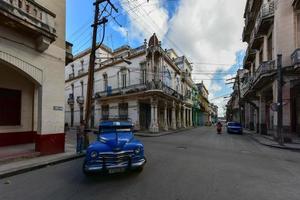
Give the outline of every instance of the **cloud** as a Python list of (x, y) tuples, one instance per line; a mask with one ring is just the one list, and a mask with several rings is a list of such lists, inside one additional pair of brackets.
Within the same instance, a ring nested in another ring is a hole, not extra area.
[(130, 23), (128, 29), (129, 33), (129, 38), (137, 39), (142, 40), (151, 36), (155, 32), (159, 38), (164, 38), (168, 30), (168, 23), (169, 17), (168, 12), (163, 6), (163, 0), (153, 0), (149, 3), (145, 0), (136, 0), (134, 1), (120, 0), (121, 5), (125, 10), (127, 12)]

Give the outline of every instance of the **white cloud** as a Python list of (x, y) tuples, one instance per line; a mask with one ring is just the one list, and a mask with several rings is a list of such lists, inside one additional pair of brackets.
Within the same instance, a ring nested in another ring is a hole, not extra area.
[[(236, 63), (236, 52), (245, 48), (245, 44), (242, 43), (242, 30), (244, 23), (243, 14), (246, 2), (246, 0), (209, 0), (181, 0), (181, 1), (176, 13), (170, 21), (168, 35), (166, 36), (176, 43), (176, 46), (190, 58), (195, 63), (194, 71), (199, 72), (207, 71), (214, 72), (221, 69), (227, 71), (233, 65), (223, 66), (213, 64), (218, 63), (232, 64)], [(210, 92), (211, 96), (218, 96), (216, 93), (222, 89), (223, 85), (217, 84), (210, 80), (205, 80), (214, 77), (211, 76), (196, 74), (192, 77), (197, 80), (205, 79), (203, 80)], [(213, 101), (219, 106), (219, 110), (224, 114), (224, 99)], [(211, 64), (201, 65), (196, 63), (211, 63)], [(224, 75), (224, 79), (229, 78)]]
[(129, 38), (133, 38), (142, 40), (151, 36), (155, 32), (159, 38), (163, 38), (166, 34), (168, 30), (168, 18), (169, 20), (168, 12), (162, 5), (162, 0), (151, 0), (148, 4), (147, 0), (137, 0), (131, 1), (125, 0), (121, 0), (121, 5), (126, 11), (130, 20), (130, 24), (128, 28), (129, 30)]

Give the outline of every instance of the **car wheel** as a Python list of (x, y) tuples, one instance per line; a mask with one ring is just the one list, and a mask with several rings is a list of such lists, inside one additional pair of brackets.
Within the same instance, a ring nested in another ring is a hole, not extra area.
[(142, 166), (140, 167), (138, 167), (132, 170), (135, 172), (140, 173), (143, 171), (144, 167)]
[(86, 170), (85, 166), (86, 164), (85, 160), (82, 166), (82, 170), (85, 176), (91, 176), (92, 174), (92, 172)]

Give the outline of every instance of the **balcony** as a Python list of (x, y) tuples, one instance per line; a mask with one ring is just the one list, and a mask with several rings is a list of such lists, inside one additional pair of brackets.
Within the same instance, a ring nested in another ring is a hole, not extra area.
[(294, 0), (292, 6), (293, 4), (294, 9), (299, 10), (300, 8), (300, 0)]
[(248, 74), (248, 76), (244, 78), (244, 80), (241, 85), (241, 98), (243, 98), (247, 95), (246, 94), (250, 89), (253, 81), (253, 77), (250, 77)]
[(48, 48), (50, 44), (56, 40), (56, 36), (55, 21), (56, 15), (39, 4), (32, 0), (0, 0), (0, 24), (14, 30), (14, 31), (19, 33), (30, 38), (34, 39), (36, 44), (36, 50), (40, 52), (44, 52)]
[(70, 106), (74, 105), (75, 101), (74, 100), (74, 94), (69, 94), (69, 98), (68, 98), (67, 102)]
[(66, 41), (66, 50), (65, 61), (65, 65), (69, 65), (68, 64), (73, 61), (73, 55), (72, 50), (73, 44), (70, 43)]
[(74, 79), (75, 75), (74, 73), (70, 73), (69, 75), (69, 79)]
[(260, 47), (263, 42), (263, 38), (264, 39), (262, 35), (260, 35), (256, 34), (256, 32), (254, 29), (251, 34), (250, 39), (249, 47), (254, 50), (259, 50)]
[(273, 60), (271, 61), (262, 62), (258, 69), (257, 69), (255, 73), (254, 78), (253, 86), (256, 88), (265, 86), (265, 85), (271, 81), (273, 81), (271, 77), (272, 76), (275, 74), (276, 74), (275, 61)]
[(291, 56), (292, 64), (295, 68), (296, 69), (300, 69), (300, 48), (299, 48), (295, 50)]
[(137, 93), (145, 91), (158, 91), (162, 92), (167, 95), (174, 97), (180, 100), (183, 100), (183, 96), (176, 91), (164, 84), (163, 82), (159, 81), (151, 81), (144, 84), (137, 84), (128, 86), (124, 88), (109, 89), (105, 91), (98, 92), (95, 94), (95, 98), (98, 99), (107, 97), (114, 96), (129, 94)]
[(249, 64), (254, 61), (256, 53), (256, 51), (252, 49), (248, 46), (247, 50), (246, 51), (243, 63), (244, 63), (244, 68), (246, 69), (250, 69), (251, 65), (250, 67)]
[(85, 74), (84, 69), (80, 69), (79, 71), (78, 69), (78, 76), (80, 76), (84, 74), (84, 72)]
[(84, 97), (82, 96), (77, 96), (76, 102), (81, 105), (85, 104), (84, 103)]
[(267, 34), (274, 21), (275, 8), (274, 5), (274, 0), (271, 0), (270, 2), (263, 4), (258, 15), (255, 26), (255, 30), (257, 35)]

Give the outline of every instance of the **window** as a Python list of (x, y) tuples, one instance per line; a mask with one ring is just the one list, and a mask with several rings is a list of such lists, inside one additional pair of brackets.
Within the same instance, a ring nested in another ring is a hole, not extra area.
[(29, 13), (30, 13), (30, 5), (27, 4), (26, 7), (26, 12)]
[(18, 7), (20, 8), (24, 7), (23, 6), (22, 0), (19, 0), (18, 3)]
[(103, 75), (103, 79), (104, 91), (107, 91), (108, 87), (108, 78), (106, 73), (104, 74)]
[(102, 105), (101, 109), (102, 113), (102, 120), (107, 120), (109, 117), (109, 105)]
[(127, 120), (128, 118), (128, 103), (120, 103), (119, 106), (119, 118), (122, 120)]
[(0, 126), (13, 126), (20, 125), (21, 123), (21, 91), (17, 90), (15, 90), (0, 88)]
[(141, 66), (141, 80), (140, 78), (141, 82), (140, 80), (141, 84), (146, 84), (147, 79), (146, 74), (146, 63), (142, 63)]
[(37, 9), (32, 10), (34, 11), (34, 16), (37, 16)]
[(122, 88), (126, 88), (127, 86), (127, 69), (122, 69), (121, 72), (121, 86)]

